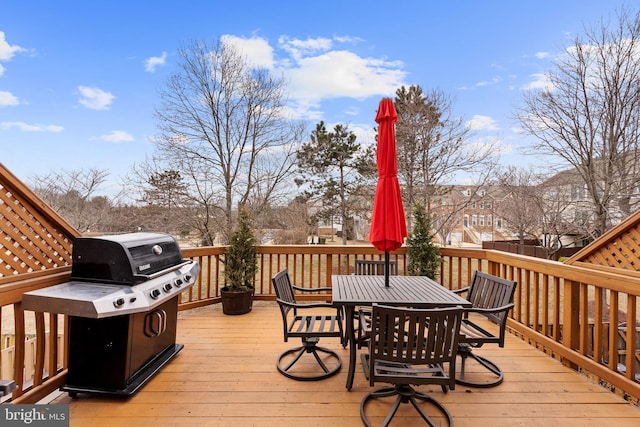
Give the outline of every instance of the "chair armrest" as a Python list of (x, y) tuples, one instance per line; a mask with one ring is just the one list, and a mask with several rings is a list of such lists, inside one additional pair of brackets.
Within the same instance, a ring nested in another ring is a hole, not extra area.
[(489, 309), (483, 308), (474, 307), (466, 308), (465, 309), (466, 312), (487, 313), (487, 314), (498, 313), (505, 311), (508, 311), (515, 306), (514, 302), (506, 305), (499, 307)]
[(453, 293), (457, 294), (461, 294), (469, 291), (470, 287), (469, 286), (460, 289), (452, 290)]
[(298, 309), (315, 308), (336, 308), (335, 304), (329, 303), (323, 303), (319, 302), (315, 303), (293, 303), (285, 301), (280, 299), (275, 300), (280, 304), (289, 307)]
[(330, 287), (314, 288), (303, 288), (298, 286), (292, 285), (292, 288), (295, 290), (303, 292), (313, 292), (328, 291), (332, 291), (332, 288)]

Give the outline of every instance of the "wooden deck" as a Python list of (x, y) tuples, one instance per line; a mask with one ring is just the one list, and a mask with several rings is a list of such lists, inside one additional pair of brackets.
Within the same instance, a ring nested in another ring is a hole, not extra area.
[[(51, 403), (70, 403), (70, 426), (155, 426), (244, 426), (360, 426), (359, 403), (370, 388), (359, 364), (352, 391), (346, 391), (345, 385), (348, 351), (340, 347), (337, 340), (323, 339), (321, 344), (340, 350), (344, 366), (342, 371), (334, 377), (318, 382), (301, 382), (288, 379), (277, 372), (275, 365), (277, 356), (287, 348), (297, 345), (299, 341), (283, 342), (281, 317), (274, 302), (256, 302), (251, 313), (241, 316), (224, 316), (219, 305), (181, 312), (178, 327), (178, 342), (186, 345), (181, 353), (138, 393), (127, 400), (86, 395), (72, 399), (66, 394), (57, 395)], [(490, 389), (473, 389), (460, 386), (445, 395), (438, 387), (423, 388), (447, 406), (453, 416), (456, 426), (497, 427), (561, 425), (566, 427), (614, 425), (618, 427), (640, 425), (640, 409), (509, 334), (504, 349), (487, 347), (480, 350), (501, 366), (505, 372), (505, 381), (500, 386)], [(411, 426), (421, 425), (412, 408), (401, 408), (392, 425)], [(379, 423), (388, 409), (387, 405), (371, 404), (371, 413), (381, 416), (373, 420)]]

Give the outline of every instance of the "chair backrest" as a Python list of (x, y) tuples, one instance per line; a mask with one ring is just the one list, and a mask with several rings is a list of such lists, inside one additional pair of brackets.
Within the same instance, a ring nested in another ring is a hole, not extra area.
[(276, 294), (277, 298), (286, 302), (295, 303), (296, 301), (293, 289), (288, 273), (288, 269), (283, 269), (276, 274), (272, 279), (272, 281)]
[[(295, 304), (296, 302), (294, 291), (286, 268), (277, 273), (272, 279), (272, 283), (276, 293), (277, 299), (289, 303)], [(283, 319), (286, 322), (287, 315), (292, 308), (296, 312), (295, 308), (282, 304), (278, 304), (282, 313)]]
[[(479, 271), (475, 271), (472, 282), (470, 286), (467, 298), (471, 303), (474, 308), (491, 309), (502, 307), (512, 303), (517, 283), (514, 281), (508, 280)], [(495, 313), (481, 313), (494, 323), (503, 326), (506, 322), (508, 310)]]
[[(374, 305), (372, 312), (372, 324), (370, 350), (371, 366), (373, 367), (376, 360), (414, 365), (440, 365), (449, 361), (450, 378), (441, 378), (442, 380), (455, 382), (455, 360), (463, 311), (460, 307), (449, 308), (419, 309), (402, 308)], [(378, 377), (372, 367), (370, 375), (371, 386), (376, 381), (388, 381), (388, 376)], [(426, 383), (429, 381), (419, 381), (420, 377), (416, 375), (415, 379), (409, 378), (406, 383)]]
[[(355, 275), (384, 275), (385, 261), (383, 260), (355, 260)], [(398, 275), (397, 261), (389, 261), (389, 275)]]

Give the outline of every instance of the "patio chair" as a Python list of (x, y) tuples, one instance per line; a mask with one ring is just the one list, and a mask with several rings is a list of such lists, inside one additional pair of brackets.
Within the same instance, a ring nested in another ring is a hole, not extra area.
[(418, 400), (427, 402), (435, 406), (446, 418), (449, 425), (453, 424), (452, 416), (442, 404), (427, 394), (412, 387), (416, 385), (440, 385), (444, 393), (455, 388), (456, 354), (463, 311), (461, 307), (449, 308), (423, 309), (397, 308), (374, 304), (372, 312), (372, 327), (368, 358), (362, 360), (368, 360), (369, 381), (371, 386), (378, 382), (390, 383), (393, 387), (387, 387), (368, 393), (361, 402), (361, 417), (364, 424), (370, 426), (366, 413), (367, 405), (372, 399), (395, 397), (395, 401), (382, 425), (388, 425), (402, 403), (411, 403), (428, 425), (432, 426), (436, 425), (428, 416), (420, 405)]
[[(355, 275), (384, 275), (385, 261), (383, 260), (361, 260), (357, 259), (359, 260), (355, 260)], [(389, 275), (398, 275), (397, 261), (389, 261)]]
[[(466, 293), (468, 301), (472, 302), (472, 308), (466, 309), (461, 328), (461, 337), (459, 343), (458, 354), (461, 359), (461, 366), (456, 380), (458, 384), (473, 387), (493, 387), (498, 385), (503, 381), (504, 375), (501, 369), (493, 362), (479, 355), (472, 352), (473, 349), (481, 347), (485, 344), (497, 344), (503, 348), (508, 313), (514, 306), (513, 300), (517, 282), (508, 280), (482, 272), (476, 271), (469, 287), (453, 291), (459, 294)], [(492, 373), (491, 379), (486, 381), (465, 379), (465, 370), (466, 364), (470, 358), (474, 360)], [(478, 324), (470, 317), (470, 313), (478, 314), (498, 325), (498, 333), (493, 333)]]
[[(312, 381), (324, 379), (332, 376), (340, 371), (342, 364), (340, 356), (333, 350), (318, 346), (321, 337), (337, 337), (342, 340), (344, 335), (340, 310), (334, 308), (332, 304), (323, 302), (303, 303), (296, 302), (295, 291), (303, 293), (325, 291), (330, 291), (332, 288), (321, 288), (307, 289), (292, 285), (287, 270), (285, 269), (276, 274), (272, 279), (283, 320), (284, 341), (287, 342), (289, 337), (300, 337), (303, 345), (285, 351), (278, 357), (277, 368), (284, 375), (295, 380)], [(294, 366), (306, 354), (313, 355), (322, 372), (307, 370), (308, 366), (297, 370)], [(320, 308), (333, 308), (337, 311), (335, 315), (318, 313)], [(316, 314), (301, 314), (306, 310), (316, 309)], [(325, 355), (324, 359), (320, 354)]]
[[(362, 348), (367, 342), (369, 338), (368, 335), (369, 324), (371, 317), (371, 309), (368, 307), (359, 307), (354, 313), (355, 319), (358, 323), (356, 342), (358, 348)], [(383, 260), (355, 260), (355, 275), (384, 275), (385, 261)], [(389, 261), (389, 275), (398, 275), (397, 261)]]

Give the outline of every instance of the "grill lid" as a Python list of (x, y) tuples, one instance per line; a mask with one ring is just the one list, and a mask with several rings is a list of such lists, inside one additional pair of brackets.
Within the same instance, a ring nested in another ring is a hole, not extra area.
[(93, 237), (78, 237), (73, 241), (71, 279), (77, 281), (85, 281), (134, 285), (149, 280), (154, 274), (178, 265), (183, 261), (181, 252), (176, 239), (169, 235), (161, 233), (140, 232), (134, 233)]

